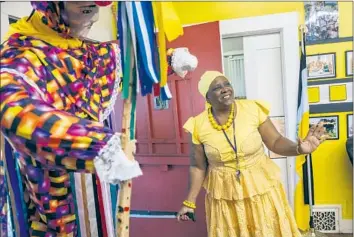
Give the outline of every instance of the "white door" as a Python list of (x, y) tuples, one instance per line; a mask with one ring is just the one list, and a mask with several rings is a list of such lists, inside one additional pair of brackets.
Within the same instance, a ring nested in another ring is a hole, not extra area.
[[(243, 43), (245, 74), (245, 86), (247, 99), (254, 99), (263, 100), (269, 102), (271, 107), (270, 117), (279, 129), (281, 133), (284, 133), (285, 120), (283, 92), (282, 53), (280, 33), (273, 33), (271, 34), (267, 34), (243, 37)], [(287, 158), (276, 155), (271, 153), (267, 150), (268, 153), (276, 164), (281, 168), (282, 174), (281, 172), (282, 181), (286, 190), (286, 193), (289, 197), (287, 165)]]
[[(288, 138), (294, 141), (296, 140), (297, 99), (299, 76), (299, 36), (298, 32), (299, 16), (298, 12), (283, 13), (253, 17), (233, 19), (220, 21), (220, 34), (222, 41), (223, 53), (232, 50), (240, 50), (241, 45), (244, 54), (245, 84), (245, 93), (248, 99), (262, 99), (268, 101), (272, 106), (270, 116), (275, 120), (277, 124), (285, 123), (285, 126), (280, 126)], [(294, 206), (294, 195), (296, 182), (295, 161), (295, 157), (277, 157), (274, 161), (279, 165), (282, 171), (282, 180), (291, 205)], [(227, 44), (224, 39), (242, 37), (242, 43), (234, 44), (234, 41), (230, 39), (231, 43)], [(223, 59), (224, 70), (227, 62)]]

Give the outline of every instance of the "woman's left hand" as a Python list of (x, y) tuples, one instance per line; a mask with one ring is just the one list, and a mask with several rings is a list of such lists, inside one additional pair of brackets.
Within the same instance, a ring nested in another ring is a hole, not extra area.
[(299, 145), (298, 151), (302, 154), (309, 154), (316, 150), (319, 145), (326, 140), (328, 136), (326, 135), (325, 134), (325, 129), (323, 125), (323, 122), (320, 122), (320, 123), (311, 127), (305, 139), (303, 140), (299, 139), (298, 142), (298, 147)]

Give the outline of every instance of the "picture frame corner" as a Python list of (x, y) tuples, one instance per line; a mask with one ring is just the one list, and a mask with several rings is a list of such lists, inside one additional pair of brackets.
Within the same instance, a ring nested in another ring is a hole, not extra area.
[[(350, 59), (348, 55), (350, 54), (353, 55), (353, 51), (351, 50), (346, 50), (345, 53), (345, 73), (346, 77), (350, 77), (353, 76), (354, 65), (353, 62), (353, 56), (351, 56), (352, 63), (348, 62), (348, 61)], [(352, 64), (352, 67), (349, 66), (351, 64)], [(351, 68), (351, 72), (347, 70), (350, 70)], [(350, 64), (348, 66), (348, 63)]]

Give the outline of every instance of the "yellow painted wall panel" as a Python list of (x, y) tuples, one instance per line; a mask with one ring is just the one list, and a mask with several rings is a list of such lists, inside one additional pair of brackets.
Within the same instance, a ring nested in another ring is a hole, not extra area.
[(316, 103), (320, 102), (320, 92), (319, 87), (309, 87), (308, 90), (308, 97), (309, 103)]
[(353, 35), (353, 3), (351, 2), (339, 2), (338, 8), (339, 14), (339, 37), (352, 37)]
[(345, 101), (347, 98), (346, 85), (331, 85), (330, 87), (329, 85), (329, 89), (330, 101)]

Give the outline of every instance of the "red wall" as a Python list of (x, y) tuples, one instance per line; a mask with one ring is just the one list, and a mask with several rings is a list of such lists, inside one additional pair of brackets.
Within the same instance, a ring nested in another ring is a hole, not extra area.
[[(168, 47), (187, 47), (191, 53), (197, 57), (199, 62), (197, 69), (182, 79), (176, 76), (170, 76), (168, 80), (173, 97), (167, 110), (154, 110), (152, 96), (139, 97), (137, 104), (137, 159), (141, 165), (144, 175), (134, 180), (133, 184), (132, 205), (132, 210), (167, 211), (171, 212), (178, 211), (187, 193), (188, 182), (189, 154), (188, 136), (181, 127), (190, 116), (194, 116), (203, 111), (205, 102), (197, 89), (198, 80), (206, 70), (222, 70), (219, 26), (218, 21), (184, 28), (184, 35), (168, 45)], [(198, 197), (197, 222), (180, 224), (174, 219), (161, 219), (131, 218), (130, 237), (149, 237), (164, 236), (168, 237), (193, 236), (201, 237), (207, 236), (206, 232), (204, 206), (204, 194)]]

